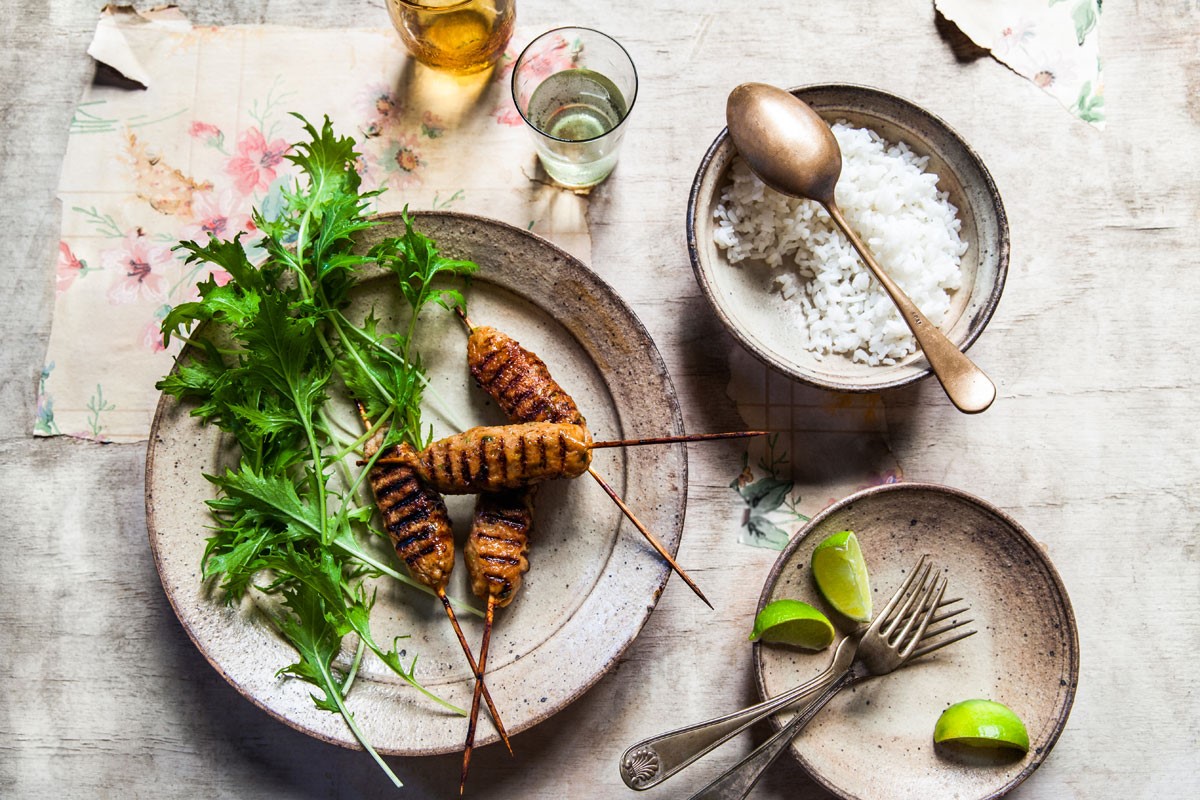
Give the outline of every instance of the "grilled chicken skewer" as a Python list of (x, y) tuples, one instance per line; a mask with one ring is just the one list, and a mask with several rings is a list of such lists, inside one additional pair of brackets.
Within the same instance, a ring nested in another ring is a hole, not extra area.
[(479, 653), (479, 678), (476, 682), (463, 757), (460, 787), (460, 794), (464, 793), (474, 741), (480, 699), (495, 610), (512, 602), (528, 568), (528, 537), (533, 527), (532, 507), (537, 486), (504, 492), (480, 494), (476, 503), (471, 531), (464, 550), (472, 592), (487, 602), (483, 635)]
[(411, 465), (428, 485), (444, 494), (466, 494), (514, 489), (552, 479), (577, 477), (590, 469), (590, 451), (594, 449), (753, 436), (764, 432), (753, 431), (593, 442), (586, 427), (576, 424), (549, 422), (528, 422), (501, 426), (478, 427), (435, 441), (419, 453), (408, 447), (392, 456), (381, 457), (376, 463)]
[(375, 463), (410, 465), (427, 485), (443, 494), (470, 494), (518, 489), (550, 479), (573, 478), (583, 474), (590, 463), (591, 436), (586, 428), (576, 425), (538, 423), (525, 425), (478, 427), (435, 441), (419, 453), (411, 448), (398, 448), (395, 454), (382, 457)]
[[(406, 463), (387, 462), (382, 464), (377, 460), (367, 476), (387, 533), (395, 550), (416, 580), (431, 588), (441, 601), (469, 664), (476, 678), (476, 692), (482, 690), (487, 705), (506, 748), (512, 753), (511, 745), (499, 714), (482, 680), (482, 668), (477, 665), (445, 590), (454, 564), (454, 545), (452, 528), (445, 504), (440, 495), (423, 483), (415, 470)], [(367, 442), (366, 449), (368, 458), (377, 451), (382, 433)], [(359, 412), (368, 428), (369, 424), (360, 405)], [(406, 443), (397, 448), (413, 451)]]
[[(511, 419), (523, 422), (552, 422), (585, 424), (584, 418), (574, 401), (553, 378), (542, 359), (510, 337), (494, 328), (475, 326), (461, 309), (456, 308), (469, 333), (468, 348), (468, 365), (476, 383), (495, 400), (502, 411)], [(699, 598), (712, 609), (711, 604), (693, 580), (678, 564), (658, 538), (647, 529), (596, 470), (589, 465), (587, 470), (649, 543)]]
[(553, 378), (544, 362), (534, 353), (521, 346), (516, 340), (492, 327), (476, 327), (460, 308), (455, 308), (469, 333), (467, 354), (470, 372), (479, 387), (495, 400), (507, 418), (515, 422), (550, 422), (586, 425), (586, 421), (573, 399)]

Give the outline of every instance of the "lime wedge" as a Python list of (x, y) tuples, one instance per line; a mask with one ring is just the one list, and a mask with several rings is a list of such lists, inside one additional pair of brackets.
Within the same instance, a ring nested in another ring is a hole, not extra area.
[(1000, 748), (1013, 749), (1025, 752), (1029, 747), (1028, 733), (1022, 720), (1008, 707), (998, 702), (982, 699), (971, 699), (952, 705), (941, 714), (935, 726), (934, 743), (953, 743), (975, 748)]
[(751, 641), (761, 640), (765, 642), (788, 644), (811, 650), (821, 650), (829, 646), (834, 638), (834, 629), (828, 618), (816, 608), (804, 602), (788, 599), (781, 599), (769, 603), (756, 616), (752, 633), (749, 637)]
[(812, 571), (819, 590), (827, 602), (836, 610), (851, 620), (869, 622), (872, 616), (872, 601), (867, 569), (855, 534), (851, 531), (842, 531), (828, 537), (817, 546), (812, 555)]

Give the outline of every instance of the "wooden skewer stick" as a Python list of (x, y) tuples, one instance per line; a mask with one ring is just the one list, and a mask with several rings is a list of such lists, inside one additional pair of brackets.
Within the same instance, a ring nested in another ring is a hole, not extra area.
[(591, 443), (590, 449), (665, 444), (681, 442), (691, 442), (743, 438), (770, 434), (770, 431), (738, 431), (730, 432), (692, 434), (673, 436), (604, 441)]
[(464, 653), (476, 679), (475, 690), (477, 695), (473, 702), (478, 703), (478, 696), (481, 691), (484, 700), (496, 726), (498, 732), (510, 756), (514, 755), (508, 735), (499, 714), (483, 680), (483, 658), (481, 653), (481, 659), (478, 665), (475, 660), (447, 596), (443, 588), (437, 588), (437, 595), (442, 601)]
[(489, 595), (485, 619), (483, 636), (480, 652), (479, 665), (473, 697), (467, 734), (464, 749), (460, 785), (460, 796), (464, 794), (474, 742), (481, 696), (484, 686), (483, 679), (490, 642), (490, 638), (494, 616), (495, 600), (494, 596)]
[[(476, 691), (482, 690), (486, 704), (502, 740), (510, 755), (514, 755), (509, 738), (498, 711), (490, 695), (482, 681), (482, 669), (478, 667), (447, 594), (444, 586), (432, 587), (436, 595), (441, 601), (464, 654), (473, 673), (476, 677)], [(356, 403), (360, 417), (368, 430), (372, 427), (360, 402)], [(381, 458), (376, 463), (385, 460)]]
[(711, 603), (695, 583), (677, 563), (664, 546), (641, 522), (629, 507), (604, 479), (589, 465), (588, 472), (596, 481), (640, 532), (647, 541), (671, 567), (687, 585), (710, 609), (714, 608)]

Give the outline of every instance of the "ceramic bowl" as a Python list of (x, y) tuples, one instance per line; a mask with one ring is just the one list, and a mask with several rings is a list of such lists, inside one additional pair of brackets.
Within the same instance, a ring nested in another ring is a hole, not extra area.
[[(917, 155), (930, 157), (925, 170), (938, 174), (938, 186), (958, 210), (962, 237), (969, 247), (962, 259), (962, 287), (955, 292), (942, 331), (963, 350), (969, 348), (983, 331), (1001, 296), (1007, 272), (1009, 244), (1007, 219), (999, 193), (979, 156), (943, 120), (905, 99), (871, 87), (825, 83), (791, 89), (829, 123), (844, 120), (853, 126), (870, 128), (889, 142), (905, 142)], [(687, 216), (688, 246), (696, 278), (720, 320), (741, 345), (767, 364), (794, 379), (831, 390), (853, 392), (877, 391), (910, 384), (932, 374), (920, 349), (893, 365), (873, 366), (852, 362), (848, 356), (830, 355), (820, 359), (800, 345), (796, 326), (789, 320), (792, 304), (773, 289), (768, 267), (748, 261), (732, 267), (713, 239), (714, 213), (736, 150), (726, 128), (722, 130), (706, 153), (697, 172), (690, 195)]]

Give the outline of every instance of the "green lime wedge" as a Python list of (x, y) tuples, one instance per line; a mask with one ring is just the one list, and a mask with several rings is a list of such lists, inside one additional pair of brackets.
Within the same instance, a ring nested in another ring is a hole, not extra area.
[(934, 733), (934, 743), (953, 743), (975, 748), (1009, 748), (1025, 752), (1029, 747), (1028, 733), (1022, 720), (1008, 707), (998, 702), (982, 699), (971, 699), (954, 704), (945, 710), (936, 722)]
[(828, 647), (834, 639), (834, 629), (828, 618), (819, 610), (804, 602), (788, 599), (772, 601), (760, 611), (756, 617), (750, 640), (788, 644), (815, 651)]
[(851, 620), (868, 623), (872, 617), (872, 602), (868, 573), (857, 538), (852, 531), (843, 531), (830, 536), (820, 543), (813, 553), (811, 566), (817, 586), (825, 600), (836, 610)]

